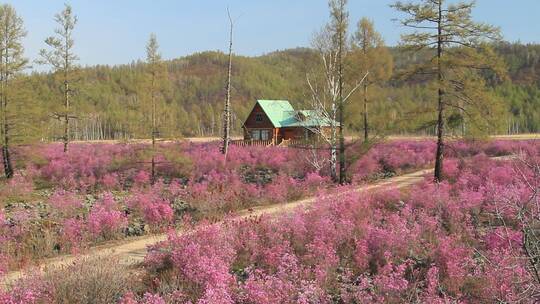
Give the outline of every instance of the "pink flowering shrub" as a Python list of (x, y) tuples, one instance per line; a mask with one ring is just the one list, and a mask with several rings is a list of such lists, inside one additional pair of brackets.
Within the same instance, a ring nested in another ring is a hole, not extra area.
[(121, 232), (127, 225), (127, 219), (125, 214), (118, 210), (118, 207), (111, 193), (106, 193), (92, 208), (88, 215), (87, 226), (88, 224), (88, 230), (95, 239), (100, 238), (109, 239), (113, 238)]
[[(147, 146), (139, 144), (72, 144), (68, 153), (64, 153), (60, 144), (51, 144), (33, 147), (32, 152), (27, 149), (19, 153), (23, 159), (27, 161), (27, 170), (32, 173), (32, 177), (40, 184), (61, 187), (67, 190), (92, 191), (98, 189), (112, 190), (128, 186), (137, 177), (137, 182), (144, 182), (144, 176), (137, 176), (149, 166), (150, 153)], [(182, 149), (176, 144), (171, 144), (163, 151), (170, 150)], [(161, 153), (157, 159), (162, 163), (168, 163)], [(165, 167), (161, 169), (164, 174), (168, 172)], [(170, 167), (174, 167), (174, 163), (168, 162)]]
[(107, 173), (109, 174), (105, 174), (101, 179), (100, 182), (103, 186), (104, 189), (109, 190), (114, 190), (119, 188), (119, 179), (118, 174), (114, 173)]
[[(349, 171), (353, 181), (361, 181), (366, 179), (375, 178), (379, 175), (391, 174), (395, 174), (415, 168), (421, 168), (431, 164), (434, 159), (434, 155), (436, 147), (434, 141), (394, 141), (392, 142), (386, 142), (378, 143), (368, 151), (365, 155), (361, 155), (357, 161), (351, 164)], [(350, 149), (349, 153), (354, 155), (357, 150), (361, 151), (360, 146), (354, 145)]]
[(140, 303), (145, 304), (166, 304), (165, 300), (158, 295), (154, 295), (149, 293), (146, 293)]
[(408, 260), (398, 265), (393, 265), (393, 260), (390, 253), (386, 252), (384, 255), (386, 260), (386, 265), (383, 266), (373, 280), (373, 284), (378, 294), (377, 296), (383, 298), (395, 298), (399, 299), (399, 294), (407, 290), (409, 282), (406, 278), (406, 271), (414, 263)]
[[(518, 204), (527, 200), (533, 193), (516, 174), (511, 174), (519, 164), (506, 161), (495, 161), (481, 157), (458, 163), (449, 162), (453, 169), (450, 181), (435, 185), (428, 180), (405, 191), (391, 189), (368, 194), (350, 193), (335, 199), (322, 196), (310, 210), (301, 210), (276, 218), (266, 217), (228, 222), (222, 225), (206, 226), (187, 234), (171, 235), (167, 241), (151, 248), (145, 260), (151, 280), (171, 282), (162, 276), (176, 277), (174, 287), (193, 302), (306, 303), (359, 302), (382, 303), (418, 302), (435, 303), (461, 302), (475, 303), (496, 301), (534, 303), (534, 294), (538, 289), (527, 260), (514, 257), (523, 255), (522, 236), (515, 212), (503, 208), (502, 202)], [(495, 209), (506, 218), (504, 230), (495, 214)], [(523, 175), (533, 175), (523, 166)]]
[(154, 226), (166, 225), (171, 223), (174, 218), (174, 212), (168, 200), (161, 195), (159, 188), (164, 186), (159, 184), (149, 189), (138, 190), (132, 194), (128, 201), (128, 206), (136, 212), (140, 213), (145, 222)]
[[(349, 156), (353, 155), (356, 160), (349, 164), (349, 174), (353, 182), (356, 182), (389, 174), (397, 174), (412, 169), (425, 167), (430, 165), (434, 162), (434, 158), (436, 147), (435, 142), (427, 140), (421, 141), (397, 141), (376, 143), (366, 154), (355, 155), (364, 151), (359, 144), (352, 145), (347, 152)], [(449, 157), (446, 167), (446, 173), (449, 178), (454, 178), (457, 172), (458, 161), (451, 158), (459, 158), (470, 157), (483, 154), (492, 157), (523, 153), (534, 155), (538, 154), (538, 145), (531, 141), (495, 140), (497, 141), (453, 141), (447, 142), (446, 149), (446, 156)]]
[[(205, 144), (172, 143), (159, 146), (156, 153), (156, 166), (157, 178), (167, 184), (173, 182), (185, 185), (186, 191), (182, 198), (189, 206), (203, 211), (226, 212), (259, 204), (275, 202), (301, 197), (330, 184), (329, 178), (313, 172), (314, 168), (309, 163), (302, 151), (275, 147), (232, 147), (226, 162), (215, 143)], [(125, 189), (141, 189), (150, 186), (150, 155), (147, 146), (136, 144), (132, 145), (126, 144), (109, 145), (105, 144), (74, 144), (68, 153), (63, 153), (61, 145), (45, 145), (36, 147), (32, 150), (27, 149), (21, 152), (22, 157), (28, 156), (29, 163), (27, 170), (39, 188), (53, 187), (58, 189), (54, 201), (60, 198), (62, 190), (75, 194), (95, 193)], [(162, 205), (151, 205), (148, 211), (167, 212)]]
[[(46, 185), (58, 186), (68, 190), (78, 189), (84, 191), (99, 189), (111, 190), (128, 187), (133, 183), (141, 185), (148, 184), (150, 152), (147, 146), (140, 144), (72, 144), (69, 153), (63, 153), (61, 144), (51, 144), (22, 149), (15, 154), (27, 163), (27, 170), (31, 178), (41, 186)], [(310, 172), (314, 170), (303, 150), (272, 147), (244, 147), (232, 146), (226, 163), (216, 143), (203, 144), (177, 143), (160, 144), (156, 156), (158, 176), (166, 179), (183, 178), (194, 181), (202, 179), (212, 171), (228, 174), (243, 166), (268, 168), (289, 176), (302, 179)], [(348, 148), (347, 155), (351, 157), (352, 162), (348, 164), (349, 176), (358, 181), (376, 176), (378, 174), (395, 173), (426, 166), (432, 163), (435, 149), (435, 142), (427, 141), (395, 141), (378, 143), (365, 154), (362, 147), (356, 143)], [(483, 153), (490, 156), (506, 155), (522, 151), (535, 154), (539, 149), (529, 141), (453, 141), (448, 143), (446, 151), (449, 157), (467, 157)]]
[(60, 236), (65, 247), (71, 249), (72, 252), (76, 252), (82, 247), (86, 237), (86, 231), (85, 222), (81, 219), (73, 218), (65, 219), (62, 225)]
[[(271, 302), (274, 297), (291, 302), (325, 302), (332, 298), (401, 301), (413, 286), (437, 286), (437, 291), (421, 290), (417, 297), (428, 302), (445, 295), (461, 299), (495, 296), (487, 291), (477, 295), (470, 290), (485, 290), (489, 284), (500, 284), (499, 296), (510, 289), (508, 299), (522, 291), (502, 278), (492, 281), (480, 266), (487, 264), (476, 256), (478, 250), (486, 257), (496, 256), (508, 264), (499, 266), (527, 270), (525, 266), (511, 264), (511, 256), (518, 255), (523, 236), (517, 217), (519, 209), (526, 205), (532, 193), (522, 178), (534, 179), (534, 175), (526, 166), (499, 161), (490, 161), (488, 157), (512, 154), (524, 155), (530, 163), (540, 155), (540, 145), (532, 141), (448, 141), (444, 166), (446, 181), (436, 185), (428, 179), (406, 191), (394, 189), (358, 196), (339, 196), (335, 201), (321, 198), (318, 207), (305, 214), (300, 212), (275, 222), (268, 219), (231, 225), (219, 229), (216, 234), (232, 234), (232, 260), (222, 259), (219, 279), (227, 271), (232, 275), (226, 282), (211, 286), (205, 282), (209, 277), (198, 278), (186, 273), (178, 274), (190, 288), (182, 290), (182, 297), (192, 301), (245, 301), (251, 297)], [(157, 178), (152, 186), (150, 174), (150, 149), (144, 144), (73, 144), (68, 153), (63, 153), (61, 145), (56, 144), (17, 148), (17, 162), (25, 164), (13, 179), (0, 185), (0, 268), (9, 269), (20, 267), (39, 259), (69, 252), (77, 252), (106, 240), (166, 230), (182, 223), (183, 216), (198, 220), (270, 203), (284, 203), (323, 192), (333, 184), (328, 175), (328, 168), (314, 169), (305, 150), (274, 147), (232, 147), (226, 161), (218, 149), (218, 144), (165, 143), (160, 145), (155, 154)], [(359, 145), (348, 146), (347, 173), (353, 183), (388, 177), (432, 165), (435, 146), (431, 141), (395, 141), (379, 143), (365, 153)], [(453, 265), (446, 251), (461, 257), (464, 263)], [(427, 280), (428, 266), (436, 272), (437, 282)], [(393, 288), (382, 288), (386, 280), (392, 280)], [(403, 275), (390, 277), (389, 272), (405, 271)], [(500, 223), (504, 221), (508, 226), (501, 232)], [(195, 247), (198, 240), (189, 240)], [(168, 301), (170, 295), (160, 294)]]
[[(183, 236), (170, 235), (168, 243), (159, 245), (152, 247), (158, 250), (157, 254), (148, 256), (146, 260), (151, 270), (157, 272), (163, 271), (171, 263), (175, 270), (184, 277), (190, 289), (205, 301), (210, 300), (218, 290), (227, 291), (227, 286), (233, 282), (233, 278), (229, 271), (230, 266), (234, 256), (234, 252), (228, 239), (223, 235), (218, 227), (214, 225), (199, 229), (190, 234)], [(166, 246), (168, 254), (163, 254), (161, 246)], [(229, 297), (228, 292), (221, 294), (221, 298), (225, 298)]]
[(42, 282), (41, 277), (33, 275), (28, 278), (20, 279), (8, 292), (1, 288), (0, 289), (0, 303), (11, 304), (44, 304), (53, 303), (53, 293), (49, 285)]
[(522, 247), (523, 243), (523, 234), (519, 231), (505, 229), (501, 227), (497, 227), (491, 231), (486, 235), (484, 240), (486, 245), (487, 249), (492, 250), (507, 250), (513, 248), (518, 248)]
[(315, 172), (311, 172), (306, 174), (306, 176), (303, 182), (305, 188), (306, 187), (308, 192), (312, 193), (318, 190), (323, 189), (331, 182), (330, 177), (326, 176), (322, 176), (319, 174)]
[(49, 203), (55, 212), (59, 213), (63, 216), (68, 217), (73, 216), (80, 212), (80, 210), (83, 206), (82, 200), (74, 193), (63, 190), (56, 190), (49, 198)]
[(145, 293), (143, 297), (140, 301), (138, 301), (136, 295), (130, 292), (125, 295), (119, 300), (118, 304), (166, 304), (165, 300), (161, 297), (159, 295), (155, 295), (150, 293)]
[(9, 180), (5, 183), (0, 183), (0, 208), (4, 204), (10, 202), (17, 201), (22, 199), (26, 199), (31, 194), (34, 189), (33, 184), (31, 178), (23, 176), (19, 174), (15, 174), (14, 177)]
[(150, 182), (151, 177), (149, 173), (146, 171), (141, 170), (134, 176), (133, 180), (135, 185), (137, 186), (141, 186), (148, 185)]
[(116, 155), (123, 152), (127, 147), (120, 145), (94, 145), (90, 144), (84, 145), (71, 145), (69, 153), (63, 153), (61, 145), (54, 144), (42, 147), (42, 152), (47, 162), (43, 163), (37, 165), (39, 177), (54, 184), (61, 185), (66, 189), (78, 189), (85, 190), (95, 187), (100, 178), (104, 177), (107, 173), (106, 167)]
[[(485, 290), (485, 297), (491, 299), (496, 299), (500, 302), (513, 303), (523, 302), (524, 303), (536, 303), (538, 300), (538, 291), (537, 282), (532, 284), (530, 278), (531, 274), (530, 269), (525, 263), (516, 263), (516, 248), (503, 250), (489, 250), (486, 257), (491, 263), (485, 265), (485, 270), (484, 277), (490, 288)], [(516, 285), (522, 282), (521, 286)]]

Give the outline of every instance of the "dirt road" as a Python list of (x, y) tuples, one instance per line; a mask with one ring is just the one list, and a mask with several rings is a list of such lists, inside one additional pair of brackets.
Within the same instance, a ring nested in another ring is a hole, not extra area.
[[(82, 255), (68, 255), (56, 257), (45, 261), (37, 267), (40, 271), (49, 268), (58, 268), (72, 263), (81, 258), (114, 256), (119, 257), (121, 262), (127, 266), (135, 265), (143, 260), (148, 246), (164, 240), (167, 238), (166, 234), (161, 234), (129, 239), (118, 243), (95, 247), (88, 252)], [(249, 210), (244, 210), (237, 213), (232, 219), (240, 219), (253, 216), (268, 215), (274, 215), (285, 212), (288, 212), (300, 207), (308, 208), (317, 199), (314, 197), (288, 203), (256, 207)], [(424, 176), (432, 171), (432, 169), (424, 169), (416, 172), (395, 177), (377, 182), (373, 184), (364, 185), (352, 190), (357, 192), (366, 191), (388, 187), (403, 188), (419, 182), (423, 180)], [(0, 285), (8, 285), (24, 275), (24, 271), (14, 271), (7, 274), (4, 280)], [(350, 191), (337, 194), (328, 194), (338, 198), (343, 195), (350, 194)]]

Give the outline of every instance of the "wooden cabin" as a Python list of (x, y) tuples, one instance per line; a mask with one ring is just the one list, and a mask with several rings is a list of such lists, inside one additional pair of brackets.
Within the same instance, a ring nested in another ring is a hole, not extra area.
[(324, 132), (329, 131), (332, 125), (330, 120), (323, 118), (312, 110), (295, 110), (288, 100), (257, 100), (252, 110), (243, 124), (244, 141), (263, 142), (267, 142), (271, 145), (280, 145), (283, 141), (298, 140), (310, 140), (315, 139), (320, 129)]

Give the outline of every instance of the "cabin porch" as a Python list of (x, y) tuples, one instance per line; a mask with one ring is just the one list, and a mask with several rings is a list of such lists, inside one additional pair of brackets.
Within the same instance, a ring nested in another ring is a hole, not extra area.
[(317, 134), (311, 130), (304, 128), (295, 127), (285, 128), (268, 128), (264, 129), (256, 128), (249, 129), (244, 127), (244, 139), (232, 141), (233, 144), (241, 146), (288, 146), (293, 143), (297, 143), (316, 140)]

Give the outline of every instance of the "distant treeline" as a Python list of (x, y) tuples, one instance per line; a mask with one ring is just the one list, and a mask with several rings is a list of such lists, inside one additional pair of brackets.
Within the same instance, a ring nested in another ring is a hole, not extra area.
[[(73, 110), (74, 118), (71, 129), (71, 138), (75, 140), (149, 138), (149, 105), (142, 96), (147, 93), (145, 63), (134, 62), (128, 65), (87, 67), (77, 70), (74, 84)], [(160, 80), (161, 94), (158, 119), (159, 137), (202, 136), (218, 136), (221, 130), (222, 108), (225, 92), (227, 56), (220, 52), (205, 52), (165, 62), (168, 76)], [(314, 50), (301, 48), (275, 52), (257, 57), (235, 56), (233, 60), (232, 98), (233, 114), (233, 133), (239, 134), (242, 123), (256, 99), (290, 99), (296, 108), (308, 108), (310, 96), (305, 77), (321, 63)], [(501, 133), (540, 132), (540, 45), (525, 45), (517, 43), (497, 45), (496, 50), (506, 61), (510, 78), (503, 83), (492, 83), (492, 89), (503, 99), (506, 115), (494, 129)], [(376, 91), (370, 112), (373, 128), (391, 133), (432, 134), (435, 128), (428, 123), (433, 120), (434, 113), (426, 112), (435, 102), (435, 92), (421, 80), (405, 80), (395, 77)], [(28, 101), (21, 104), (33, 113), (28, 123), (27, 133), (44, 140), (59, 139), (62, 135), (61, 121), (54, 116), (55, 109), (62, 105), (56, 75), (45, 73), (33, 73), (20, 87), (19, 99)], [(346, 121), (348, 133), (361, 130), (361, 96), (354, 96), (348, 104)], [(398, 48), (391, 48), (396, 72), (412, 63), (423, 60), (417, 56), (406, 55)]]

